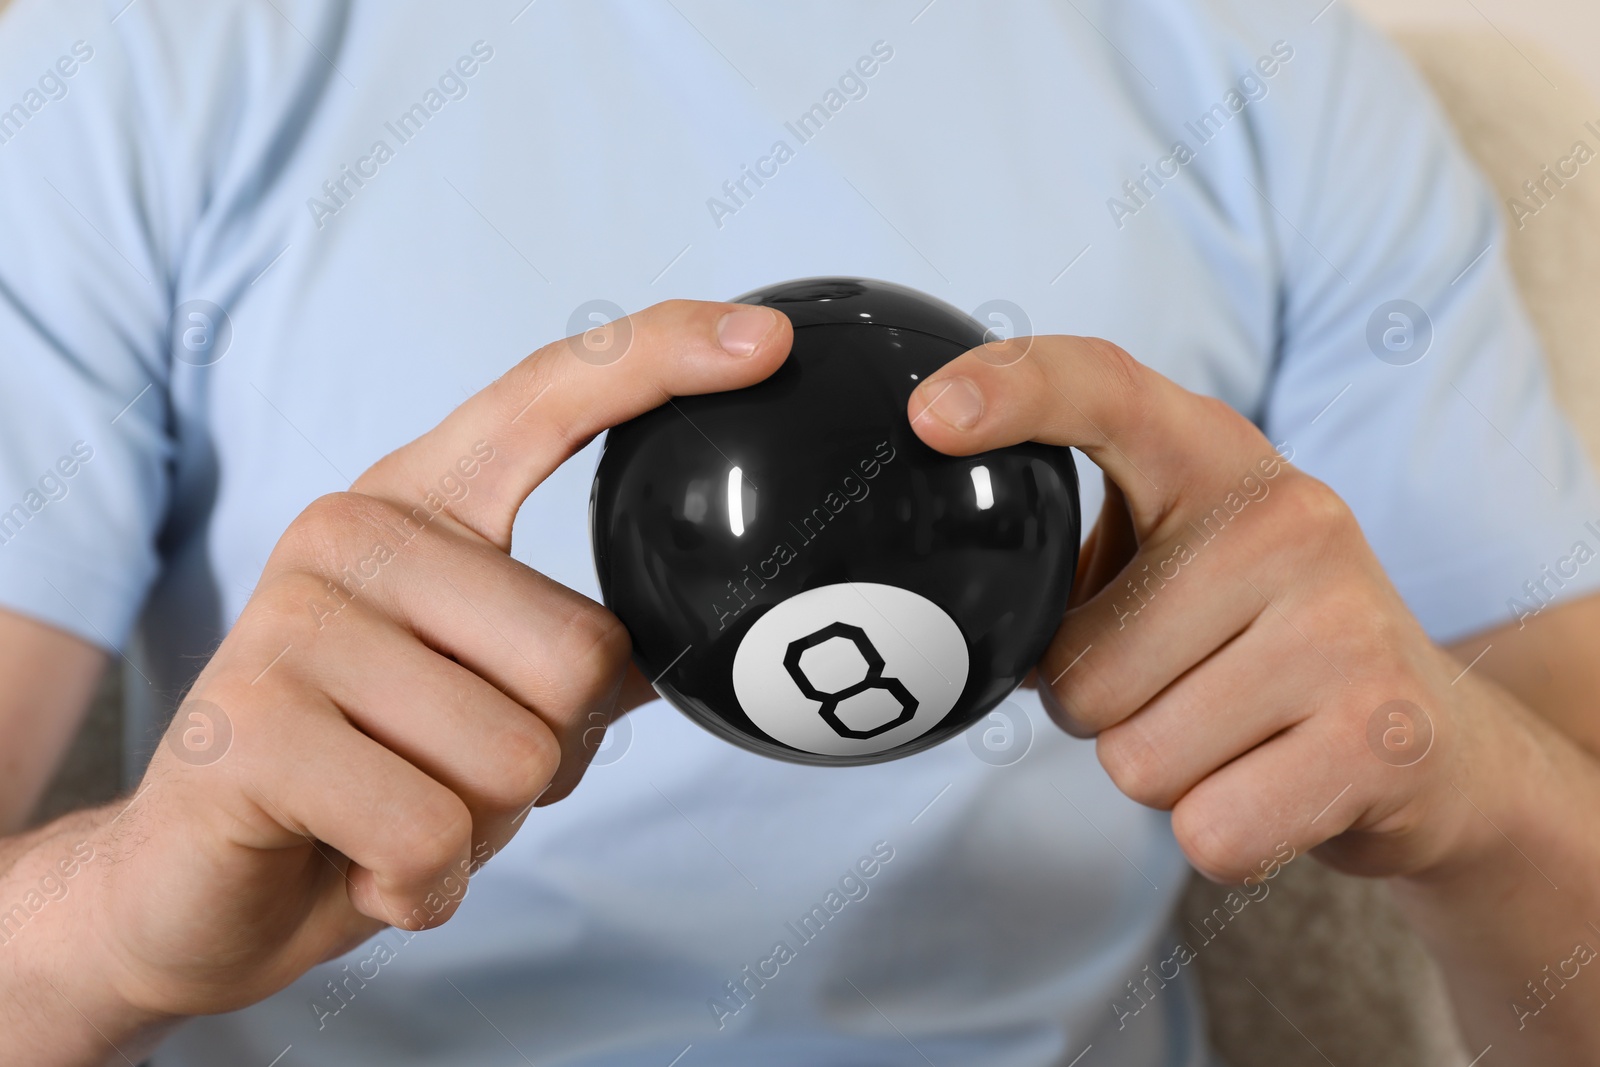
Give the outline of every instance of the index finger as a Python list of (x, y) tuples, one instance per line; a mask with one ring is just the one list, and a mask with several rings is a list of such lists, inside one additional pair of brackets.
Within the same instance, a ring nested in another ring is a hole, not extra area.
[(1257, 428), (1222, 402), (1194, 393), (1139, 363), (1115, 344), (1092, 337), (1040, 336), (998, 342), (968, 351), (927, 378), (913, 393), (907, 409), (915, 431), (928, 445), (947, 454), (968, 455), (1029, 440), (1078, 448), (1107, 473), (1123, 492), (1140, 541), (1160, 537), (1167, 527), (1181, 525), (1197, 500), (1210, 500), (1274, 450)]
[[(601, 327), (542, 347), (458, 407), (436, 427), (377, 462), (352, 485), (352, 490), (412, 508), (432, 498), (455, 520), (505, 550), (509, 550), (512, 523), (522, 502), (552, 471), (601, 432), (679, 396), (741, 388), (766, 378), (783, 362), (793, 338), (788, 318), (768, 307), (672, 299)], [(441, 478), (472, 478), (470, 492), (453, 501), (439, 495)]]

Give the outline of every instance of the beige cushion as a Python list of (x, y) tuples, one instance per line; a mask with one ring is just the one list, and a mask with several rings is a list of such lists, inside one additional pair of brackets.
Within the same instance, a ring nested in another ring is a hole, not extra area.
[[(1198, 949), (1197, 961), (1214, 1044), (1230, 1067), (1328, 1067), (1328, 1063), (1366, 1067), (1463, 1067), (1471, 1058), (1460, 1045), (1442, 982), (1432, 961), (1396, 911), (1383, 883), (1338, 875), (1309, 857), (1300, 857), (1271, 882), (1269, 894), (1241, 910), (1214, 941)], [(1183, 903), (1180, 919), (1200, 925), (1228, 891), (1196, 878)]]
[[(1406, 32), (1396, 36), (1434, 88), (1467, 147), (1506, 202), (1512, 196), (1531, 206), (1538, 206), (1522, 189), (1523, 182), (1541, 178), (1543, 165), (1555, 166), (1580, 140), (1600, 155), (1600, 105), (1586, 92), (1582, 80), (1533, 43), (1517, 40), (1514, 47), (1492, 31), (1474, 32)], [(1523, 296), (1546, 347), (1557, 394), (1596, 462), (1600, 463), (1600, 247), (1600, 158), (1596, 158), (1553, 194), (1537, 214), (1508, 222), (1509, 254)]]
[[(1215, 1043), (1232, 1067), (1328, 1067), (1328, 1063), (1369, 1067), (1461, 1067), (1475, 1055), (1460, 1047), (1438, 972), (1393, 908), (1383, 884), (1340, 876), (1310, 860), (1301, 860), (1281, 874), (1268, 897), (1243, 909), (1218, 939), (1200, 951), (1198, 960)], [(1587, 120), (1600, 127), (1600, 109), (1584, 93), (1579, 79), (1534, 45), (1485, 32), (1405, 32), (1395, 36), (1432, 84), (1465, 144), (1505, 200), (1514, 196), (1535, 207), (1520, 185), (1570, 153), (1577, 139), (1600, 153), (1600, 135), (1583, 127)], [(1519, 286), (1547, 349), (1557, 395), (1600, 465), (1600, 159), (1595, 159), (1520, 225), (1507, 210), (1509, 251)], [(1197, 879), (1184, 904), (1185, 917), (1197, 922), (1220, 902), (1224, 891)]]

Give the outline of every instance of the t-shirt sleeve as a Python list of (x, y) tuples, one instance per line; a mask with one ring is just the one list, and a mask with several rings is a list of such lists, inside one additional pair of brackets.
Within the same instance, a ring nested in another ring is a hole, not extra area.
[(1280, 352), (1261, 422), (1301, 468), (1327, 482), (1350, 504), (1389, 574), (1419, 620), (1437, 640), (1450, 640), (1524, 618), (1543, 604), (1593, 591), (1600, 583), (1600, 488), (1576, 436), (1554, 401), (1540, 346), (1510, 275), (1498, 202), (1418, 76), (1389, 42), (1338, 5), (1291, 31), (1297, 54), (1253, 119), (1260, 149), (1260, 182), (1283, 265)]
[[(241, 252), (238, 236), (272, 182), (280, 179), (288, 141), (316, 117), (320, 100), (339, 77), (327, 53), (337, 52), (350, 16), (348, 0), (283, 5), (190, 0), (13, 0), (0, 23), (0, 212), (0, 607), (46, 621), (108, 648), (123, 647), (163, 565), (163, 550), (186, 539), (207, 514), (216, 479), (208, 433), (192, 414), (205, 405), (212, 363), (226, 356), (232, 329), (227, 311), (266, 266)], [(207, 271), (238, 279), (215, 291), (197, 292), (194, 277)]]
[(169, 498), (173, 443), (169, 428), (166, 345), (172, 277), (163, 232), (171, 221), (160, 193), (161, 163), (149, 157), (141, 129), (145, 119), (107, 13), (99, 4), (49, 4), (19, 0), (0, 23), (0, 210), (0, 605), (110, 648), (124, 644), (158, 567), (157, 539)]

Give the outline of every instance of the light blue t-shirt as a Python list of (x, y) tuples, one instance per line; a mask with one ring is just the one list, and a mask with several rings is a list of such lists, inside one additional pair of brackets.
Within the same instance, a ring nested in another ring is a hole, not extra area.
[[(672, 296), (723, 299), (774, 280), (829, 273), (885, 278), (921, 289), (1035, 332), (1104, 335), (1187, 387), (1224, 398), (1349, 501), (1408, 604), (1437, 639), (1511, 622), (1512, 605), (1593, 588), (1599, 567), (1548, 580), (1600, 516), (1600, 493), (1550, 398), (1535, 339), (1512, 290), (1495, 203), (1411, 71), (1343, 6), (1269, 0), (920, 0), (741, 6), (703, 0), (433, 4), (342, 0), (15, 0), (0, 29), (0, 603), (128, 654), (135, 773), (181, 689), (237, 616), (280, 532), (313, 497), (338, 489), (542, 343), (583, 329), (594, 300), (633, 310)], [(532, 814), (446, 927), (411, 938), (391, 931), (246, 1012), (193, 1022), (163, 1047), (156, 1065), (493, 1065), (1185, 1065), (1205, 1062), (1202, 1022), (1187, 978), (1135, 997), (1129, 984), (1172, 955), (1171, 909), (1189, 873), (1164, 816), (1123, 799), (1097, 765), (1092, 744), (1064, 737), (1022, 692), (967, 738), (889, 765), (843, 770), (783, 765), (728, 747), (658, 703), (629, 716), (571, 799)], [(594, 596), (585, 523), (593, 447), (535, 492), (516, 524), (516, 557)], [(1099, 475), (1085, 469), (1086, 513), (1099, 508)]]

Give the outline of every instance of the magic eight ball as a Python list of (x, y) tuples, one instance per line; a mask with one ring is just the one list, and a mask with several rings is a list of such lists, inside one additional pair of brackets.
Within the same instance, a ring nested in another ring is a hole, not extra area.
[(771, 378), (742, 390), (677, 399), (609, 431), (592, 488), (591, 531), (602, 597), (632, 635), (636, 664), (668, 702), (715, 734), (765, 756), (809, 764), (848, 765), (887, 761), (929, 748), (966, 729), (1011, 693), (1042, 654), (1064, 613), (1077, 559), (1080, 519), (1075, 470), (1069, 449), (1029, 443), (966, 457), (943, 456), (917, 439), (906, 414), (911, 391), (945, 363), (990, 339), (973, 318), (923, 293), (886, 282), (849, 278), (816, 278), (780, 283), (735, 299), (784, 312), (795, 327), (792, 352)]

